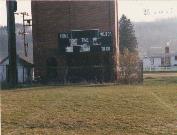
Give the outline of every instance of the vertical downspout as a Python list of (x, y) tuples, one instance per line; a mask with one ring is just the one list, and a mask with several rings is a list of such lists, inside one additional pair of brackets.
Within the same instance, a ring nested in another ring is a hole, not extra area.
[(118, 15), (118, 0), (115, 0), (115, 42), (114, 55), (115, 69), (115, 79), (116, 81), (119, 80), (119, 75), (120, 69), (119, 64), (120, 66), (119, 61), (119, 30)]

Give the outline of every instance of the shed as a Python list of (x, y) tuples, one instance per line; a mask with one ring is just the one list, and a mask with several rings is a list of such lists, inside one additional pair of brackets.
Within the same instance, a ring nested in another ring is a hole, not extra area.
[[(26, 83), (31, 81), (32, 80), (33, 68), (33, 64), (29, 62), (23, 58), (18, 55), (17, 56), (17, 65), (18, 79), (18, 83)], [(8, 74), (9, 58), (8, 56), (6, 57), (0, 61), (0, 82), (8, 81), (7, 78)]]

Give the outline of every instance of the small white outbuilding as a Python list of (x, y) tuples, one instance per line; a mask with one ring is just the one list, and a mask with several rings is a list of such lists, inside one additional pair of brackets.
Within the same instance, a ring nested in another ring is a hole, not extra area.
[[(18, 79), (18, 83), (23, 83), (30, 82), (32, 80), (33, 68), (33, 64), (25, 60), (21, 57), (17, 55), (17, 65)], [(0, 82), (5, 82), (7, 81), (8, 69), (9, 61), (9, 57), (8, 57), (4, 58), (4, 59), (0, 61)]]

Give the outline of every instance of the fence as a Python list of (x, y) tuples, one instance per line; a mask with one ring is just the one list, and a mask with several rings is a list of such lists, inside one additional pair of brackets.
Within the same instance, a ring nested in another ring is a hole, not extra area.
[(158, 71), (156, 72), (161, 71), (159, 72), (164, 71), (172, 72), (170, 71), (174, 72), (172, 71), (177, 71), (177, 66), (172, 66), (170, 67), (144, 67), (143, 71), (147, 72), (150, 71)]
[(88, 66), (78, 66), (60, 67), (53, 67), (49, 66), (43, 67), (35, 67), (34, 72), (35, 70), (35, 80), (36, 82), (47, 83), (60, 83), (64, 84), (69, 83), (99, 83), (113, 81), (115, 77), (114, 76), (114, 71), (115, 71), (113, 67), (109, 65), (105, 66), (99, 65), (90, 66), (86, 65)]
[[(33, 78), (34, 68), (33, 69), (30, 65), (29, 67), (27, 66), (17, 66), (17, 73), (18, 79), (18, 83), (23, 84), (28, 83), (32, 83)], [(0, 82), (3, 83), (7, 83), (8, 81), (8, 65), (0, 65)]]
[[(17, 66), (18, 72), (18, 83), (21, 84), (60, 84), (81, 83), (88, 83), (86, 84), (93, 83), (99, 83), (114, 82), (123, 83), (142, 82), (143, 80), (143, 75), (142, 64), (136, 64), (138, 65), (130, 70), (134, 69), (135, 70), (127, 73), (128, 69), (126, 71), (125, 68), (120, 67), (119, 69), (120, 69), (118, 73), (117, 73), (116, 72), (115, 67), (111, 65), (102, 65), (82, 66), (62, 67), (52, 67), (47, 66), (43, 67), (41, 66), (35, 67)], [(1, 82), (6, 83), (8, 82), (7, 78), (8, 74), (8, 67), (5, 65), (1, 65), (0, 68), (0, 76)], [(115, 81), (116, 75), (117, 74), (119, 75), (118, 81)]]

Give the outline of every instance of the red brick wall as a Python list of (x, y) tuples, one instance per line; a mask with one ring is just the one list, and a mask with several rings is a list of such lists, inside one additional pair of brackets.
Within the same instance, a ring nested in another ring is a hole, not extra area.
[(91, 29), (100, 29), (100, 31), (112, 31), (113, 33), (113, 41), (114, 49), (117, 44), (116, 43), (116, 32), (115, 28), (116, 24), (115, 25), (116, 20), (115, 15), (115, 5), (114, 1), (32, 1), (32, 9), (33, 29), (33, 33), (34, 55), (34, 64), (37, 66), (45, 66), (47, 58), (52, 57), (56, 57), (58, 61), (59, 65), (63, 65), (65, 62), (61, 56), (57, 53), (58, 43), (58, 38), (57, 40), (58, 33), (63, 32), (65, 32), (78, 29), (80, 30)]

